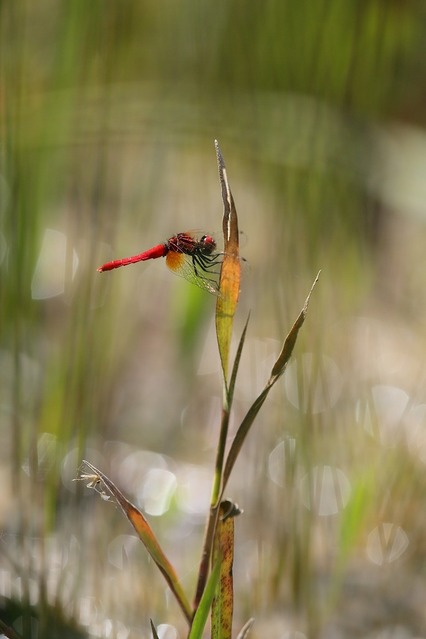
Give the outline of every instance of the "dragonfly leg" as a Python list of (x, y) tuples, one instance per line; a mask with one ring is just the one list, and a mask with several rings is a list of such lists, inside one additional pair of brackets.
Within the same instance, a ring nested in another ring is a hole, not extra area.
[(192, 257), (192, 262), (194, 271), (197, 277), (202, 277), (206, 280), (213, 283), (216, 287), (217, 283), (213, 277), (206, 277), (206, 275), (200, 275), (197, 266), (206, 274), (211, 275), (219, 275), (219, 273), (215, 271), (211, 271), (210, 267), (216, 265), (217, 261), (213, 259), (206, 258), (206, 256), (198, 255), (193, 254)]
[(221, 263), (222, 259), (220, 254), (211, 255), (207, 256), (202, 254), (194, 254), (192, 257), (194, 269), (197, 263), (202, 270), (209, 273), (218, 274), (217, 272), (211, 270), (211, 268)]

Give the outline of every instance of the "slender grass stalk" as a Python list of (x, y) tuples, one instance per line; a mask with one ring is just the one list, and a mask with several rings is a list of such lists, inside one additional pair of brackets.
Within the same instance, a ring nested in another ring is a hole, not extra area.
[(224, 257), (221, 268), (219, 287), (220, 294), (217, 301), (216, 310), (216, 330), (223, 377), (223, 401), (221, 423), (216, 457), (209, 515), (205, 535), (194, 602), (194, 607), (196, 610), (202, 596), (208, 575), (219, 508), (227, 436), (228, 432), (232, 397), (229, 392), (228, 381), (228, 368), (233, 324), (233, 320), (238, 302), (241, 271), (241, 265), (239, 257), (239, 245), (238, 216), (227, 176), (226, 166), (220, 149), (216, 139), (215, 144), (222, 198), (224, 209), (222, 224), (224, 240)]

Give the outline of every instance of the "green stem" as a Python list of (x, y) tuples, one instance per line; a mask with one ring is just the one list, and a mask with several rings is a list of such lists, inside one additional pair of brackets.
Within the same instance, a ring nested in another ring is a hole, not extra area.
[(227, 395), (225, 395), (224, 402), (224, 406), (222, 410), (222, 416), (220, 433), (216, 457), (214, 479), (211, 498), (211, 506), (215, 506), (219, 499), (221, 491), (224, 461), (226, 444), (228, 433), (230, 415), (229, 406), (227, 399)]
[(201, 560), (200, 564), (197, 584), (193, 607), (194, 611), (196, 611), (201, 599), (207, 582), (212, 552), (213, 541), (215, 533), (219, 509), (218, 506), (212, 506), (210, 508), (206, 529)]
[(221, 491), (222, 493), (223, 471), (226, 443), (228, 431), (230, 414), (229, 409), (228, 393), (225, 388), (224, 397), (224, 406), (222, 410), (222, 420), (216, 458), (213, 484), (211, 498), (209, 517), (207, 523), (199, 571), (196, 592), (194, 602), (194, 610), (196, 610), (201, 599), (208, 577), (214, 537), (216, 527)]

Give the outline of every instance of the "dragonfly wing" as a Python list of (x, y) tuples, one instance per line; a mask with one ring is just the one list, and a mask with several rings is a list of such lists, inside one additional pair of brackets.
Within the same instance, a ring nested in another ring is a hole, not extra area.
[(169, 269), (174, 273), (184, 278), (191, 283), (215, 295), (219, 294), (218, 284), (220, 265), (218, 262), (211, 271), (207, 271), (198, 265), (194, 263), (192, 257), (188, 255), (174, 251), (169, 251), (166, 257), (166, 263)]

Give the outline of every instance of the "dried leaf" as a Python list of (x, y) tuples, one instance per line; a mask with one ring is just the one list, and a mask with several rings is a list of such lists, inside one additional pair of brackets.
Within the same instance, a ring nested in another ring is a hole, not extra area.
[(221, 503), (218, 522), (216, 528), (214, 554), (214, 561), (220, 560), (220, 578), (213, 601), (212, 608), (212, 639), (231, 639), (232, 635), (233, 599), (233, 569), (234, 547), (234, 517), (241, 512), (237, 506), (227, 500)]
[(104, 486), (114, 498), (132, 524), (138, 535), (152, 558), (159, 568), (176, 598), (188, 622), (191, 623), (192, 617), (192, 610), (172, 565), (167, 558), (147, 520), (139, 510), (125, 498), (121, 492), (110, 479), (85, 459), (84, 462), (93, 474)]
[(227, 386), (228, 365), (234, 315), (237, 307), (240, 287), (241, 269), (241, 264), (239, 256), (239, 242), (238, 219), (232, 193), (229, 186), (225, 164), (217, 140), (215, 140), (215, 144), (224, 210), (222, 224), (224, 239), (224, 253), (219, 282), (219, 294), (216, 307), (216, 328), (219, 350), (225, 383)]

